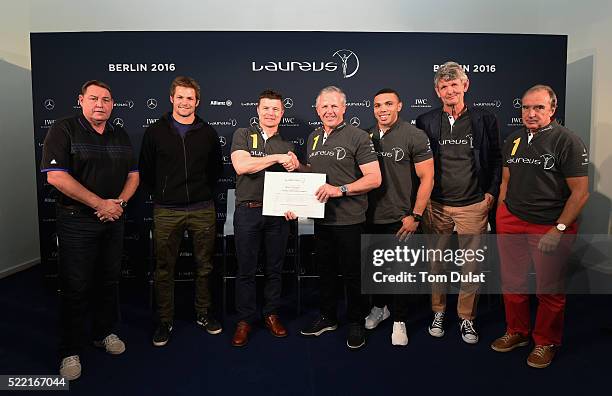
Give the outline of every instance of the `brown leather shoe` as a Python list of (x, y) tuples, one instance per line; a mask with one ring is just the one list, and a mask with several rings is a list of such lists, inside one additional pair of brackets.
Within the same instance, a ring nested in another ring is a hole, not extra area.
[(271, 334), (276, 337), (285, 337), (288, 335), (287, 331), (280, 321), (278, 315), (273, 314), (265, 317), (264, 323), (265, 321), (265, 326), (269, 329)]
[(536, 345), (532, 351), (529, 355), (527, 359), (527, 363), (530, 367), (539, 368), (544, 368), (548, 367), (551, 363), (555, 355), (557, 347), (554, 345)]
[(513, 350), (519, 347), (527, 346), (529, 342), (529, 338), (520, 334), (514, 334), (506, 333), (502, 336), (492, 342), (491, 347), (492, 349), (498, 352), (508, 352)]
[(244, 321), (239, 321), (236, 328), (232, 341), (232, 346), (245, 346), (248, 342), (248, 335), (251, 330), (251, 325)]

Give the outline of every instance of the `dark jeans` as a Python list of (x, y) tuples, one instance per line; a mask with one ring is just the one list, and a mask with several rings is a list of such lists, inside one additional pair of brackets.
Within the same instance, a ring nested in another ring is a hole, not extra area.
[(364, 230), (364, 224), (346, 225), (321, 225), (315, 223), (314, 229), (316, 261), (320, 278), (319, 286), (320, 290), (320, 314), (335, 320), (337, 316), (336, 282), (339, 274), (342, 275), (347, 291), (347, 318), (350, 323), (358, 323), (363, 324), (366, 315), (364, 311), (365, 301), (361, 293), (361, 264), (360, 249), (361, 235)]
[(60, 297), (60, 357), (79, 355), (86, 342), (86, 325), (89, 309), (93, 314), (93, 340), (100, 340), (112, 333), (119, 318), (118, 287), (120, 275), (124, 230), (124, 218), (122, 217), (116, 221), (103, 223), (94, 215), (93, 210), (76, 210), (57, 207), (57, 231), (59, 239), (59, 279), (61, 292)]
[[(408, 307), (411, 299), (409, 294), (396, 294), (392, 295), (380, 294), (375, 294), (372, 298), (374, 307), (382, 308), (387, 305), (391, 313), (393, 321), (400, 321), (405, 322), (408, 317)], [(367, 233), (372, 234), (382, 234), (395, 235), (402, 226), (402, 222), (393, 222), (395, 223), (381, 224), (368, 224), (367, 229)]]
[(202, 209), (192, 210), (178, 210), (163, 208), (154, 208), (156, 265), (154, 277), (158, 321), (165, 323), (172, 323), (174, 314), (174, 270), (180, 246), (185, 230), (189, 231), (193, 241), (193, 251), (195, 260), (195, 310), (197, 315), (206, 314), (211, 304), (211, 299), (209, 285), (209, 276), (213, 267), (212, 259), (216, 234), (216, 215), (214, 206)]
[(282, 217), (262, 216), (262, 207), (256, 208), (250, 208), (243, 205), (236, 207), (234, 218), (235, 241), (238, 270), (236, 284), (236, 306), (239, 319), (251, 323), (256, 319), (256, 277), (257, 264), (262, 238), (265, 245), (265, 278), (263, 315), (266, 316), (277, 313), (280, 303), (282, 280), (282, 268), (285, 256), (287, 240), (289, 233), (289, 222)]

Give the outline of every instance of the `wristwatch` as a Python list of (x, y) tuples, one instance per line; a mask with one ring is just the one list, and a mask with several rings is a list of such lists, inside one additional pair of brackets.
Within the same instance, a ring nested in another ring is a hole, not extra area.
[(342, 185), (339, 187), (340, 191), (341, 192), (343, 197), (347, 196), (348, 190), (347, 186), (346, 185)]
[(407, 216), (412, 216), (416, 222), (422, 222), (423, 220), (423, 219), (422, 215), (417, 214), (411, 211), (411, 212), (408, 213)]
[(564, 232), (567, 228), (567, 226), (566, 225), (561, 223), (557, 223), (556, 225), (556, 229), (561, 232)]
[(126, 201), (122, 199), (119, 202), (119, 203), (122, 208), (126, 208), (128, 205), (127, 201)]

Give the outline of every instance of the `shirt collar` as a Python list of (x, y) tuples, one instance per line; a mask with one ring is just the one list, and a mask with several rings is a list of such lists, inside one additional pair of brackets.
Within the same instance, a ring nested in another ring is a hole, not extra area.
[[(99, 134), (91, 125), (89, 122), (82, 113), (78, 116), (78, 121), (83, 128), (93, 133)], [(107, 120), (105, 123), (105, 127), (103, 133), (104, 135), (105, 133), (114, 131), (115, 127)]]

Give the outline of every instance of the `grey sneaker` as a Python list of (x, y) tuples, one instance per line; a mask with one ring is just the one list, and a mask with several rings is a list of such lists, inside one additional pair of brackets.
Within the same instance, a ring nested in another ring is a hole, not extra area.
[(70, 381), (75, 380), (79, 378), (81, 374), (81, 368), (80, 359), (78, 355), (73, 355), (64, 358), (61, 363), (60, 370), (60, 375)]
[(126, 347), (124, 342), (119, 339), (117, 335), (111, 333), (101, 341), (94, 341), (94, 346), (101, 348), (105, 348), (106, 352), (113, 355), (117, 355), (121, 354), (125, 351)]
[(478, 334), (474, 328), (474, 324), (472, 320), (465, 319), (461, 319), (460, 327), (460, 331), (463, 341), (469, 344), (475, 344), (478, 342), (479, 338)]
[(374, 306), (369, 314), (365, 319), (365, 328), (369, 330), (376, 328), (379, 324), (390, 316), (390, 313), (387, 307), (379, 308)]
[(436, 337), (440, 337), (444, 336), (445, 332), (443, 326), (445, 313), (443, 312), (436, 312), (435, 311), (433, 320), (431, 324), (429, 325), (428, 330), (430, 335)]
[(392, 340), (392, 345), (404, 346), (408, 344), (408, 337), (405, 322), (399, 321), (401, 322), (393, 322), (393, 330), (391, 338)]

